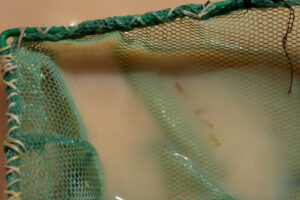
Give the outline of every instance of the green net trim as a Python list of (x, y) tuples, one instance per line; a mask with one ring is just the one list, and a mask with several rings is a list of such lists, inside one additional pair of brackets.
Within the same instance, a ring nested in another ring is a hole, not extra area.
[[(82, 37), (86, 35), (107, 33), (113, 31), (129, 31), (135, 28), (148, 27), (175, 20), (177, 18), (182, 18), (186, 16), (197, 17), (203, 10), (203, 4), (188, 4), (171, 9), (171, 8), (153, 12), (148, 12), (141, 15), (130, 15), (126, 16), (110, 17), (98, 20), (90, 20), (73, 27), (52, 27), (45, 33), (46, 28), (41, 28), (38, 32), (36, 28), (26, 28), (23, 38), (26, 41), (30, 40), (39, 41), (43, 40), (56, 41), (66, 39), (72, 39)], [(275, 3), (271, 0), (252, 0), (250, 4), (246, 4), (244, 0), (227, 0), (229, 1), (218, 2), (213, 4), (213, 7), (202, 15), (200, 19), (204, 20), (215, 16), (227, 14), (237, 10), (255, 8), (261, 8), (282, 7), (286, 5), (282, 2)], [(0, 41), (0, 47), (6, 46), (6, 39), (8, 36), (21, 34), (20, 33), (19, 29), (10, 29), (2, 34)], [(290, 0), (289, 5), (293, 6), (300, 5), (300, 0)]]

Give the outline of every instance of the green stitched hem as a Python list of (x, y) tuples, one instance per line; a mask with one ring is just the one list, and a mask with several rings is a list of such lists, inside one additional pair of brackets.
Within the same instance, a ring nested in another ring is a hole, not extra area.
[[(100, 34), (113, 31), (129, 31), (135, 28), (139, 28), (157, 25), (163, 23), (175, 20), (177, 18), (182, 18), (187, 16), (184, 11), (198, 15), (203, 9), (203, 4), (189, 4), (180, 6), (174, 9), (170, 9), (170, 8), (154, 12), (150, 12), (140, 15), (130, 15), (126, 16), (110, 17), (102, 19), (86, 21), (76, 26), (66, 27), (53, 27), (45, 34), (39, 31), (35, 28), (27, 28), (23, 37), (23, 40), (27, 41), (32, 40), (39, 41), (43, 40), (56, 41), (66, 39), (73, 39), (93, 34)], [(285, 5), (281, 2), (275, 3), (271, 0), (252, 0), (250, 5), (245, 4), (245, 0), (230, 0), (214, 3), (214, 9), (202, 16), (201, 20), (205, 20), (217, 16), (227, 14), (234, 11), (252, 8), (261, 8), (282, 7)], [(0, 48), (6, 46), (6, 39), (11, 36), (16, 36), (20, 34), (19, 29), (10, 29), (4, 32), (3, 32), (0, 38)], [(300, 5), (300, 0), (289, 0), (290, 6)], [(41, 28), (43, 31), (47, 28)]]

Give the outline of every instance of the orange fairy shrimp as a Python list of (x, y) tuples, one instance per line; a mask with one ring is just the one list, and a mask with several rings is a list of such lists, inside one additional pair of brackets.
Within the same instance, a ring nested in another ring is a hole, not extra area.
[(195, 110), (194, 113), (196, 115), (197, 115), (205, 111), (205, 109), (204, 109), (199, 108)]
[(183, 88), (179, 83), (175, 83), (175, 88), (176, 88), (178, 92), (186, 94), (185, 90)]
[(214, 143), (216, 147), (222, 146), (221, 145), (221, 144), (219, 140), (217, 138), (212, 132), (210, 135), (212, 140), (213, 140)]
[(201, 121), (202, 121), (206, 124), (211, 128), (214, 128), (213, 122), (212, 124), (211, 122), (201, 119)]
[[(217, 147), (221, 146), (221, 143), (213, 133), (210, 133), (210, 136), (216, 147)], [(214, 128), (214, 124), (208, 121), (201, 119), (202, 123), (203, 122), (211, 128), (213, 129)]]

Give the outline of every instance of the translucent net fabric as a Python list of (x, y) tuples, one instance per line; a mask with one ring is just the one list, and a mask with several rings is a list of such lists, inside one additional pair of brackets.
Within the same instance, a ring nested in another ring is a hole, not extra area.
[[(295, 18), (292, 31), (287, 38), (286, 49), (293, 65), (294, 77), (292, 92), (288, 94), (291, 79), (290, 74), (291, 66), (284, 50), (283, 39), (285, 37), (291, 12), (283, 3), (281, 6), (243, 9), (201, 20), (190, 16), (183, 17), (155, 25), (125, 30), (117, 30), (112, 33), (118, 36), (118, 41), (114, 48), (114, 59), (131, 88), (151, 113), (173, 145), (193, 161), (193, 165), (198, 167), (186, 167), (190, 164), (184, 160), (174, 158), (173, 151), (163, 145), (156, 146), (154, 150), (161, 163), (161, 168), (167, 184), (167, 199), (235, 199), (218, 182), (225, 179), (225, 173), (223, 167), (211, 153), (205, 149), (205, 145), (193, 134), (193, 130), (182, 112), (179, 101), (169, 91), (171, 86), (164, 83), (158, 76), (143, 72), (140, 66), (151, 71), (151, 66), (147, 66), (146, 62), (161, 63), (166, 66), (166, 70), (157, 70), (164, 74), (173, 73), (172, 66), (177, 64), (175, 71), (181, 73), (187, 65), (196, 68), (194, 73), (223, 72), (223, 80), (245, 98), (245, 104), (254, 106), (265, 115), (270, 117), (272, 134), (280, 140), (280, 145), (284, 146), (282, 156), (287, 164), (287, 171), (295, 181), (292, 188), (284, 198), (292, 200), (300, 199), (300, 144), (300, 113), (297, 107), (300, 95), (299, 85), (300, 47), (300, 7), (293, 4)], [(15, 59), (11, 61), (18, 67), (11, 74), (6, 75), (6, 80), (17, 79), (16, 86), (18, 95), (12, 99), (16, 104), (10, 111), (18, 116), (19, 128), (10, 135), (25, 144), (17, 158), (8, 164), (18, 167), (20, 172), (8, 175), (8, 183), (18, 179), (18, 183), (10, 185), (10, 189), (20, 193), (20, 200), (31, 199), (102, 199), (105, 186), (100, 163), (101, 159), (87, 139), (88, 134), (58, 66), (55, 61), (55, 52), (42, 41), (23, 40), (19, 49), (17, 45), (18, 38), (15, 38), (10, 51)], [(88, 44), (100, 42), (113, 34), (109, 33), (93, 34), (59, 41), (55, 43)], [(16, 155), (13, 149), (6, 147), (8, 160)], [(8, 95), (13, 91), (8, 88)]]

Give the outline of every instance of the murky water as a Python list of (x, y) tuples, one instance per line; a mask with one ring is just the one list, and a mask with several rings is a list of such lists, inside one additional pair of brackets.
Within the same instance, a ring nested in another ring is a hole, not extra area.
[[(179, 99), (191, 119), (199, 129), (199, 133), (206, 137), (206, 141), (211, 150), (218, 158), (225, 170), (224, 189), (237, 199), (262, 200), (271, 200), (282, 199), (288, 189), (288, 174), (280, 153), (279, 142), (274, 135), (274, 124), (279, 122), (272, 118), (272, 113), (269, 106), (262, 110), (260, 105), (266, 102), (275, 102), (274, 97), (265, 94), (274, 94), (283, 101), (283, 105), (293, 101), (296, 97), (288, 97), (285, 92), (277, 92), (282, 85), (282, 80), (275, 81), (270, 79), (270, 73), (285, 76), (288, 83), (288, 73), (275, 68), (268, 68), (258, 76), (253, 68), (246, 68), (229, 69), (215, 72), (180, 74), (156, 74), (165, 85), (174, 89), (174, 96)], [(165, 139), (165, 135), (158, 123), (134, 93), (118, 69), (113, 57), (113, 49), (119, 39), (113, 37), (93, 45), (71, 45), (61, 44), (56, 46), (48, 44), (55, 50), (58, 64), (61, 68), (63, 75), (87, 128), (89, 140), (97, 150), (103, 166), (105, 199), (147, 200), (160, 199), (167, 199), (167, 185), (164, 180), (160, 166), (160, 162), (152, 151), (154, 145)], [(245, 90), (257, 92), (255, 98), (248, 98), (245, 94)], [(295, 109), (300, 107), (299, 102), (289, 109)], [(261, 84), (265, 84), (264, 88), (260, 89)], [(237, 72), (241, 78), (236, 78)], [(285, 107), (279, 106), (279, 111)], [(298, 90), (297, 85), (294, 90)]]

